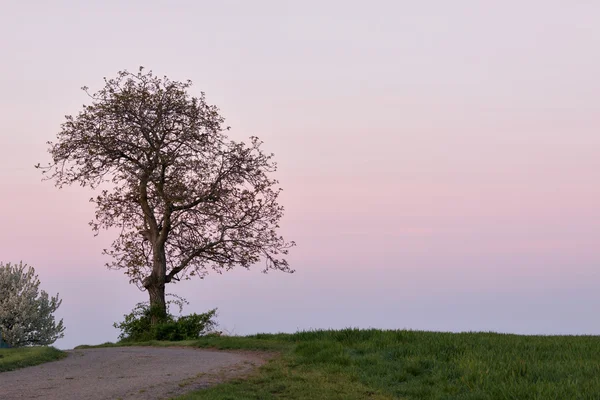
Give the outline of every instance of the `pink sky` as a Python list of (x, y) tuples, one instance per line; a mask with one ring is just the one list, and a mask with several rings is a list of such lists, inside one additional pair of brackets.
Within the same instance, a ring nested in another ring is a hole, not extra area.
[(493, 6), (481, 1), (372, 1), (286, 2), (266, 1), (225, 1), (216, 3), (144, 1), (136, 2), (4, 2), (0, 19), (0, 118), (2, 122), (0, 186), (0, 261), (27, 262), (37, 269), (45, 289), (65, 299), (59, 313), (67, 325), (66, 337), (56, 344), (61, 348), (116, 339), (117, 331), (110, 325), (145, 297), (119, 272), (105, 270), (100, 252), (114, 238), (109, 231), (94, 239), (87, 223), (93, 216), (89, 190), (76, 187), (59, 190), (41, 179), (33, 164), (49, 161), (45, 142), (54, 139), (65, 114), (75, 114), (87, 100), (79, 88), (86, 85), (99, 90), (103, 77), (141, 65), (177, 80), (193, 79), (195, 92), (205, 91), (209, 102), (219, 105), (237, 141), (254, 134), (265, 141), (265, 149), (276, 154), (286, 214), (281, 231), (297, 244), (290, 257), (296, 275), (240, 271), (177, 285), (173, 291), (190, 299), (189, 313), (219, 307), (222, 327), (239, 334), (348, 326), (462, 331), (483, 330), (522, 333), (600, 334), (600, 321), (595, 317), (600, 301), (600, 246), (600, 102), (599, 3), (576, 1), (504, 1)]

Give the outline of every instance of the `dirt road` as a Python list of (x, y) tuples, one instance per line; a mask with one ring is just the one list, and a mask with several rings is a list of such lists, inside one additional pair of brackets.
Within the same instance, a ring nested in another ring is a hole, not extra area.
[(166, 399), (194, 390), (199, 389), (229, 378), (243, 375), (264, 362), (264, 358), (250, 354), (203, 350), (190, 348), (158, 347), (115, 347), (79, 350), (70, 350), (67, 358), (57, 361), (13, 371), (0, 373), (0, 400), (25, 399), (64, 400), (145, 399)]

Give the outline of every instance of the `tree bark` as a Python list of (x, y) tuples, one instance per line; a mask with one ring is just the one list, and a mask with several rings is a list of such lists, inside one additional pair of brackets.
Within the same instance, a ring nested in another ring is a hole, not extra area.
[[(144, 214), (144, 218), (148, 231), (144, 233), (147, 240), (152, 243), (153, 257), (152, 273), (144, 279), (143, 285), (149, 294), (151, 317), (151, 324), (154, 325), (167, 317), (165, 294), (166, 272), (166, 259), (165, 244), (167, 231), (161, 231), (153, 211), (148, 201), (148, 192), (147, 190), (150, 172), (144, 171), (140, 181), (140, 193), (139, 202)], [(165, 219), (165, 223), (170, 222)]]
[(149, 295), (151, 315), (151, 324), (155, 325), (165, 318), (167, 314), (166, 312), (165, 289), (165, 283), (153, 282), (146, 286)]
[(153, 270), (150, 276), (145, 281), (144, 286), (147, 290), (149, 295), (151, 315), (151, 324), (155, 325), (159, 322), (167, 317), (167, 313), (165, 295), (166, 273), (166, 257), (164, 245), (156, 243), (153, 250)]

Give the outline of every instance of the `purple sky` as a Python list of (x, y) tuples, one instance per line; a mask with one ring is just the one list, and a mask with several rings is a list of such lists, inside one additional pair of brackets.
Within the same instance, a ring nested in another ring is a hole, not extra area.
[(112, 323), (146, 297), (120, 272), (106, 270), (101, 252), (115, 236), (108, 231), (95, 239), (86, 222), (93, 218), (92, 191), (75, 187), (59, 190), (41, 178), (33, 164), (50, 161), (45, 141), (53, 140), (66, 114), (76, 114), (87, 99), (79, 87), (102, 88), (102, 77), (141, 65), (174, 80), (194, 80), (193, 93), (206, 92), (208, 101), (219, 106), (237, 141), (254, 134), (265, 141), (265, 150), (276, 154), (286, 213), (281, 233), (298, 244), (289, 258), (296, 275), (243, 270), (174, 285), (171, 290), (192, 302), (185, 312), (199, 312), (219, 306), (221, 327), (235, 334), (318, 328), (367, 327), (455, 331), (486, 330), (533, 334), (600, 334), (597, 310), (600, 305), (600, 101), (600, 51), (600, 3), (588, 1), (508, 1), (491, 3), (478, 1), (221, 1), (217, 2), (179, 1), (27, 2), (0, 0), (0, 115), (2, 133), (0, 145), (0, 261), (25, 261), (37, 269), (43, 288), (64, 298), (58, 313), (67, 326), (66, 337), (55, 344), (62, 348), (117, 339)]

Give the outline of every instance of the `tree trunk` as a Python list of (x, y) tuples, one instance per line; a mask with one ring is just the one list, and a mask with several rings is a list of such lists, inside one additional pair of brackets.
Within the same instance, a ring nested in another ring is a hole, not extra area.
[(166, 310), (165, 291), (165, 284), (158, 282), (151, 282), (146, 288), (149, 294), (150, 305), (151, 315), (151, 324), (155, 325), (160, 321), (165, 319), (167, 314)]
[(149, 294), (151, 317), (151, 324), (155, 325), (159, 322), (167, 317), (167, 313), (165, 295), (166, 271), (166, 256), (164, 247), (164, 243), (162, 246), (158, 245), (154, 245), (153, 270), (150, 276), (145, 279), (144, 286)]

